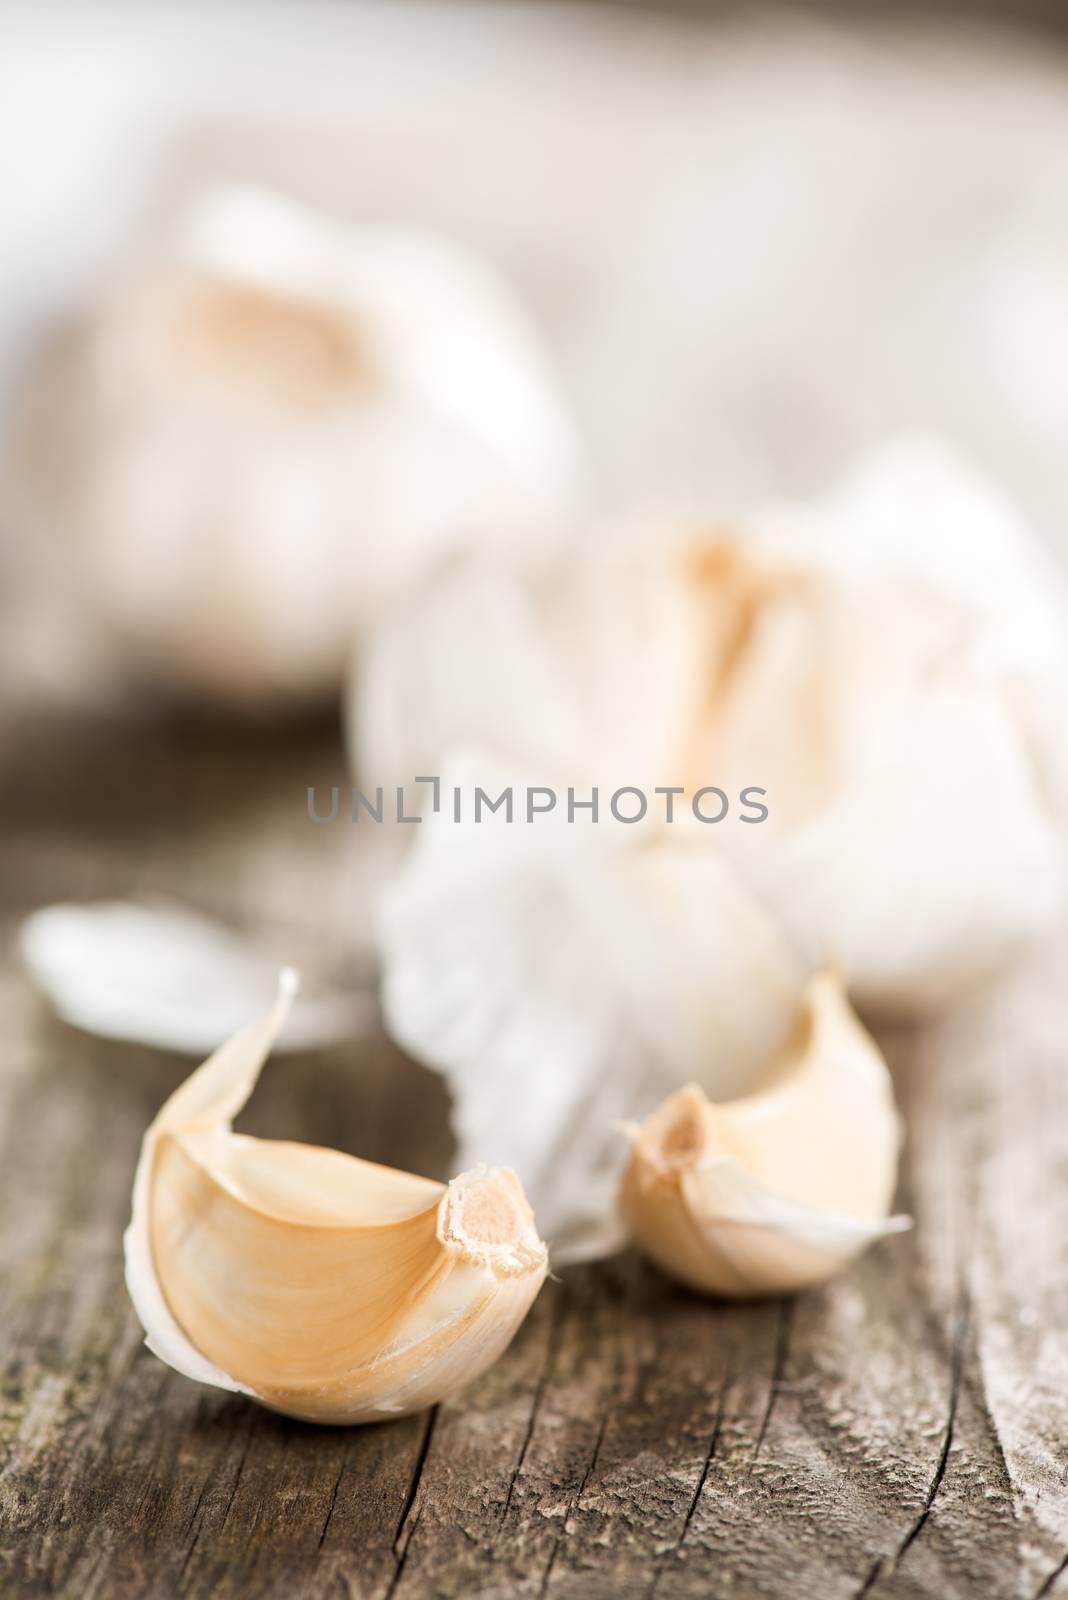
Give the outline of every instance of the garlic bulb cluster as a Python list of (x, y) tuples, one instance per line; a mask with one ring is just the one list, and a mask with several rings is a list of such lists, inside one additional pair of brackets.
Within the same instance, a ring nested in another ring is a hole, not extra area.
[[(441, 1375), (392, 1371), (389, 1358), (423, 1328), (400, 1277), (383, 1290), (408, 1328), (340, 1370), (332, 1301), (311, 1292), (317, 1258), (350, 1287), (352, 1320), (378, 1331), (383, 1320), (330, 1251), (347, 1228), (362, 1284), (388, 1281), (378, 1244), (394, 1224), (422, 1284), (452, 1270), (448, 1306), (482, 1295), (486, 1322), (460, 1320), (449, 1356), (478, 1366), (497, 1339), (464, 1345), (462, 1327), (494, 1327), (505, 1341), (545, 1274), (545, 1254), (515, 1180), (482, 1164), (503, 1159), (519, 1172), (558, 1261), (601, 1255), (630, 1237), (666, 1271), (698, 1290), (725, 1295), (786, 1292), (820, 1282), (905, 1219), (890, 1217), (900, 1133), (887, 1069), (851, 1003), (916, 1012), (959, 990), (1051, 924), (1065, 904), (1068, 771), (1058, 733), (1068, 706), (1068, 609), (1055, 577), (1006, 504), (935, 445), (912, 441), (889, 450), (822, 505), (763, 512), (732, 538), (680, 534), (555, 560), (452, 562), (375, 629), (358, 665), (349, 730), (361, 789), (422, 787), (426, 810), (380, 900), (377, 929), (386, 1022), (397, 1041), (447, 1078), (464, 1177), (448, 1190), (321, 1152), (285, 1154), (231, 1136), (229, 1089), (201, 1117), (191, 1079), (148, 1133), (131, 1236), (131, 1281), (154, 1345), (184, 1371), (239, 1385), (296, 1414), (355, 1419), (426, 1400)], [(704, 785), (765, 797), (764, 815), (708, 817), (684, 802)], [(587, 809), (593, 790), (685, 799), (631, 820)], [(296, 1283), (311, 1294), (314, 1357), (287, 1324)], [(288, 1249), (288, 1227), (310, 1227), (331, 1216), (331, 1245)], [(278, 1325), (264, 1346), (262, 1306), (271, 1303), (273, 1262), (285, 1266)], [(568, 803), (515, 811), (498, 800), (540, 786)], [(498, 796), (482, 815), (454, 799)], [(231, 1068), (207, 1065), (204, 1080), (225, 1085)], [(971, 538), (993, 582), (968, 564)], [(630, 1131), (630, 1157), (620, 1160), (619, 1126)], [(365, 1370), (375, 1392), (344, 1386)], [(303, 1188), (314, 1156), (316, 1197)]]
[(51, 548), (84, 616), (138, 672), (181, 690), (240, 704), (271, 706), (336, 690), (356, 636), (388, 599), (451, 548), (483, 542), (505, 546), (550, 539), (567, 525), (585, 497), (580, 451), (527, 314), (491, 268), (445, 240), (405, 228), (343, 226), (258, 190), (222, 189), (200, 197), (161, 247), (45, 360), (24, 401), (13, 470), (15, 518)]
[(620, 1189), (621, 1210), (636, 1244), (667, 1273), (697, 1290), (729, 1297), (788, 1292), (823, 1282), (877, 1238), (907, 1226), (907, 1218), (887, 1216), (895, 1187), (900, 1130), (884, 1060), (849, 1008), (836, 974), (824, 973), (808, 983), (799, 1031), (758, 1092), (727, 1104), (713, 1104), (696, 1083), (674, 1092), (642, 1126), (631, 1128), (631, 1151)]
[(760, 827), (702, 825), (684, 810), (682, 819), (768, 913), (810, 970), (834, 959), (860, 1004), (901, 1013), (927, 1009), (989, 971), (1056, 919), (1065, 902), (1068, 774), (1059, 731), (1068, 712), (1068, 608), (1056, 578), (1009, 506), (931, 442), (892, 447), (825, 505), (760, 515), (734, 539), (679, 535), (526, 567), (487, 561), (444, 574), (376, 631), (363, 658), (353, 699), (352, 736), (358, 777), (388, 784), (435, 772), (458, 750), (479, 749), (508, 770), (587, 795), (592, 788), (718, 785), (731, 795), (750, 784), (766, 791), (767, 819)]
[(151, 1349), (165, 1362), (195, 1380), (248, 1394), (275, 1410), (312, 1421), (343, 1424), (392, 1418), (437, 1402), (486, 1369), (508, 1345), (547, 1274), (547, 1253), (517, 1178), (508, 1170), (480, 1168), (445, 1185), (320, 1148), (234, 1135), (229, 1124), (249, 1096), (286, 1015), (295, 983), (287, 973), (271, 1013), (233, 1037), (171, 1096), (145, 1135), (134, 1185), (132, 1218), (125, 1238), (127, 1284)]

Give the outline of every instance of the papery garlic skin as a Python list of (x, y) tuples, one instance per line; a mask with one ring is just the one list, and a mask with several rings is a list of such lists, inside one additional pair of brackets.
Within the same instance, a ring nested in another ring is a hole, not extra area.
[[(905, 442), (878, 459), (825, 507), (755, 516), (732, 538), (662, 529), (569, 559), (516, 565), (487, 559), (442, 574), (375, 630), (362, 656), (351, 704), (350, 731), (358, 780), (385, 784), (440, 770), (450, 751), (473, 745), (559, 789), (639, 785), (657, 808), (656, 786), (717, 784), (733, 796), (750, 784), (767, 790), (768, 820), (759, 826), (695, 824), (684, 801), (679, 810), (786, 934), (808, 969), (836, 960), (858, 1004), (913, 1015), (938, 1006), (1054, 926), (1068, 899), (1068, 772), (1060, 732), (1068, 715), (1068, 606), (1059, 577), (1002, 499), (935, 444)], [(998, 572), (994, 583), (979, 582), (970, 571), (969, 528)]]
[(358, 633), (389, 598), (452, 547), (552, 542), (585, 500), (584, 471), (575, 431), (555, 391), (538, 338), (519, 303), (491, 268), (445, 240), (402, 227), (348, 227), (254, 189), (223, 189), (202, 195), (151, 259), (133, 270), (43, 367), (18, 419), (13, 518), (51, 546), (83, 613), (128, 664), (178, 690), (255, 707), (311, 698), (336, 689)]
[[(717, 854), (683, 831), (625, 835), (551, 819), (539, 829), (507, 824), (500, 815), (458, 826), (445, 814), (425, 817), (413, 848), (380, 897), (377, 932), (383, 963), (382, 1005), (391, 1035), (411, 1054), (443, 1074), (448, 1085), (461, 1166), (498, 1157), (518, 1169), (557, 1263), (604, 1255), (622, 1243), (614, 1202), (620, 1167), (617, 1123), (649, 1114), (675, 1085), (695, 1076), (717, 1097), (742, 1094), (797, 1027), (804, 972), (792, 951)], [(470, 791), (475, 780), (497, 792), (505, 778), (488, 756), (473, 753), (445, 767), (442, 782)]]
[[(40, 908), (22, 922), (17, 940), (23, 962), (60, 1015), (75, 1026), (104, 1038), (128, 1040), (201, 1058), (266, 1004), (277, 987), (277, 963), (254, 937), (239, 934), (185, 905), (162, 901), (61, 903)], [(375, 1006), (370, 994), (353, 994), (351, 985), (300, 995), (273, 1047), (275, 1053), (321, 1048), (352, 1037), (373, 1024)]]
[(670, 552), (679, 542), (646, 539), (622, 527), (564, 556), (513, 560), (487, 552), (482, 559), (456, 561), (414, 592), (371, 631), (351, 673), (348, 703), (348, 742), (357, 779), (370, 785), (410, 783), (416, 773), (439, 772), (449, 755), (474, 748), (487, 753), (499, 766), (519, 766), (534, 782), (558, 781), (561, 791), (599, 783), (606, 804), (615, 783), (678, 783), (679, 754), (698, 718), (705, 694), (703, 649), (693, 599)]
[(631, 1150), (620, 1189), (620, 1209), (635, 1244), (669, 1275), (702, 1292), (733, 1297), (793, 1292), (825, 1281), (875, 1240), (908, 1225), (907, 1219), (888, 1216), (896, 1181), (900, 1131), (889, 1075), (879, 1052), (850, 1009), (836, 974), (825, 973), (809, 982), (801, 1033), (760, 1091), (734, 1102), (714, 1105), (696, 1084), (675, 1092), (642, 1126), (630, 1128)]
[(233, 1038), (172, 1095), (145, 1135), (134, 1187), (133, 1214), (125, 1240), (127, 1284), (151, 1349), (173, 1368), (201, 1382), (247, 1393), (275, 1410), (311, 1421), (342, 1424), (388, 1419), (437, 1402), (485, 1370), (509, 1343), (545, 1278), (548, 1256), (517, 1178), (505, 1169), (478, 1168), (445, 1185), (320, 1148), (234, 1136), (229, 1122), (249, 1096), (286, 1013), (294, 985), (287, 979), (271, 1014)]

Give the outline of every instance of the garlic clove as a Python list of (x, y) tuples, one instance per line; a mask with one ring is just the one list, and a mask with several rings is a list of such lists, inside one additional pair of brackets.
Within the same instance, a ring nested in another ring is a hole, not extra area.
[(668, 1274), (697, 1290), (727, 1296), (785, 1293), (823, 1282), (880, 1236), (909, 1227), (908, 1218), (887, 1216), (894, 1190), (901, 1133), (890, 1080), (882, 1055), (852, 1012), (837, 974), (827, 971), (808, 982), (800, 1031), (759, 1092), (732, 1102), (715, 1105), (695, 1083), (673, 1093), (641, 1127), (630, 1127), (631, 1151), (620, 1189), (620, 1209), (636, 1245)]
[(199, 1381), (250, 1395), (275, 1410), (312, 1421), (345, 1424), (391, 1418), (437, 1402), (486, 1369), (507, 1346), (544, 1281), (548, 1258), (519, 1182), (508, 1169), (479, 1167), (446, 1185), (321, 1148), (234, 1135), (229, 1123), (247, 1099), (286, 1016), (296, 985), (288, 972), (269, 1014), (233, 1037), (173, 1094), (145, 1134), (134, 1186), (132, 1218), (125, 1239), (127, 1285), (152, 1350), (173, 1368)]

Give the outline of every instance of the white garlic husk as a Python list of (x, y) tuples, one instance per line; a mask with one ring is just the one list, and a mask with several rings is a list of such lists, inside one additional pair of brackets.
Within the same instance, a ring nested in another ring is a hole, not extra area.
[(584, 473), (574, 428), (555, 389), (541, 344), (525, 311), (492, 267), (440, 237), (399, 226), (354, 226), (325, 218), (266, 192), (225, 187), (197, 198), (152, 256), (124, 274), (106, 300), (44, 360), (17, 416), (11, 520), (54, 551), (55, 579), (128, 670), (188, 693), (253, 706), (299, 701), (337, 690), (355, 639), (386, 601), (453, 547), (549, 542), (566, 528), (584, 499)]
[(674, 1092), (643, 1125), (630, 1128), (631, 1149), (620, 1190), (620, 1208), (634, 1243), (667, 1274), (701, 1292), (730, 1297), (788, 1293), (824, 1282), (877, 1239), (908, 1226), (908, 1218), (889, 1215), (896, 1182), (900, 1129), (890, 1078), (881, 1054), (850, 1008), (837, 975), (828, 971), (809, 981), (799, 1032), (756, 1092), (730, 1103), (714, 1104), (697, 1083)]
[(547, 1254), (518, 1180), (506, 1169), (478, 1168), (445, 1185), (317, 1147), (236, 1136), (229, 1125), (249, 1096), (285, 1017), (295, 983), (285, 974), (277, 1001), (270, 1014), (233, 1037), (173, 1094), (145, 1134), (134, 1185), (132, 1218), (125, 1239), (127, 1285), (152, 1351), (169, 1365), (197, 1381), (248, 1394), (276, 1411), (315, 1422), (345, 1424), (390, 1419), (444, 1399), (484, 1370), (505, 1350), (547, 1274)]
[[(873, 459), (847, 488), (820, 505), (756, 515), (731, 538), (653, 530), (633, 544), (524, 565), (486, 559), (443, 573), (375, 630), (361, 659), (351, 703), (351, 734), (358, 780), (389, 784), (440, 771), (450, 752), (474, 745), (540, 782), (608, 795), (617, 784), (641, 785), (656, 808), (655, 787), (719, 785), (735, 805), (720, 825), (697, 824), (684, 800), (680, 814), (780, 926), (809, 971), (835, 960), (858, 1004), (881, 1011), (922, 1013), (994, 970), (1063, 915), (1067, 884), (1068, 769), (1060, 734), (1068, 713), (1068, 610), (1060, 578), (1004, 498), (930, 441), (905, 441)], [(749, 786), (765, 790), (769, 817), (758, 827), (737, 826), (737, 797)]]
[[(186, 905), (161, 900), (58, 903), (35, 910), (20, 926), (17, 945), (24, 965), (61, 1017), (75, 1026), (103, 1038), (126, 1040), (201, 1058), (268, 1004), (277, 986), (278, 961), (256, 937), (238, 933)], [(374, 1025), (375, 1009), (371, 994), (354, 992), (351, 984), (326, 986), (320, 979), (298, 996), (274, 1045), (275, 1053), (321, 1048), (353, 1037)]]
[[(602, 1256), (623, 1242), (615, 1201), (621, 1167), (618, 1123), (647, 1116), (677, 1084), (696, 1078), (717, 1098), (743, 1094), (797, 1028), (805, 973), (793, 952), (718, 854), (684, 831), (575, 828), (558, 818), (536, 828), (507, 823), (502, 814), (456, 824), (445, 807), (414, 829), (415, 843), (379, 898), (378, 939), (383, 963), (382, 1004), (389, 1032), (408, 1052), (443, 1075), (450, 1091), (459, 1165), (499, 1159), (518, 1169), (557, 1262)], [(445, 783), (469, 796), (476, 780), (497, 794), (508, 779), (486, 756), (473, 752), (445, 769)]]

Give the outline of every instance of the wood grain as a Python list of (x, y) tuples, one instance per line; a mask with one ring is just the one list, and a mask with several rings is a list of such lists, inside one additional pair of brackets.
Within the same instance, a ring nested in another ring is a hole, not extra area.
[[(810, 1597), (814, 1599), (1068, 1595), (1068, 1071), (1068, 1001), (1059, 949), (924, 1030), (884, 1034), (909, 1132), (900, 1203), (917, 1217), (914, 1233), (886, 1241), (828, 1289), (789, 1301), (725, 1307), (684, 1294), (629, 1254), (551, 1281), (500, 1364), (455, 1401), (387, 1426), (339, 1431), (300, 1425), (176, 1376), (147, 1353), (121, 1281), (121, 1237), (140, 1132), (189, 1063), (153, 1051), (95, 1041), (55, 1021), (19, 971), (11, 947), (19, 916), (47, 899), (147, 891), (183, 895), (239, 922), (265, 926), (355, 969), (364, 961), (362, 868), (351, 836), (306, 823), (306, 785), (336, 781), (342, 758), (333, 730), (244, 732), (66, 720), (60, 715), (8, 718), (0, 745), (0, 1243), (3, 1345), (0, 1590), (14, 1597), (402, 1597), (413, 1596)], [(438, 1083), (377, 1036), (331, 1052), (273, 1063), (243, 1126), (320, 1141), (442, 1175), (450, 1162), (445, 1099)]]

